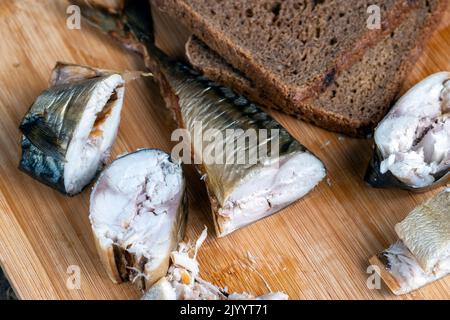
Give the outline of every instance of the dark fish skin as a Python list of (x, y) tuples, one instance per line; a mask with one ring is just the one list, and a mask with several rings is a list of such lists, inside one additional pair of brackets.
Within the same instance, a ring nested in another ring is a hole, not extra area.
[(23, 151), (18, 168), (41, 182), (64, 194), (68, 194), (64, 184), (64, 178), (65, 156), (75, 129), (80, 120), (88, 100), (97, 84), (105, 79), (110, 73), (104, 70), (83, 66), (58, 62), (52, 72), (50, 87), (41, 94), (33, 104), (21, 122), (19, 128), (23, 134), (21, 146)]
[(364, 180), (371, 186), (375, 188), (404, 188), (408, 190), (412, 189), (403, 183), (399, 180), (389, 171), (383, 174), (380, 171), (380, 165), (382, 161), (382, 158), (378, 150), (374, 150), (373, 155), (370, 161), (367, 169), (365, 175)]
[(89, 5), (95, 6), (103, 9), (106, 10), (111, 13), (117, 13), (124, 9), (123, 8), (125, 3), (125, 0), (83, 0), (83, 2)]
[(378, 188), (383, 188), (388, 189), (393, 188), (402, 189), (410, 191), (419, 193), (428, 191), (437, 187), (445, 185), (450, 181), (450, 171), (443, 171), (435, 175), (435, 182), (428, 186), (424, 187), (416, 188), (409, 186), (397, 178), (389, 171), (384, 174), (380, 172), (380, 165), (383, 160), (381, 155), (379, 151), (375, 145), (373, 155), (370, 161), (364, 177), (364, 181), (368, 183), (371, 187)]
[[(161, 92), (179, 127), (186, 129), (192, 134), (194, 121), (201, 121), (203, 125), (203, 130), (216, 129), (223, 132), (227, 129), (255, 129), (259, 136), (259, 129), (279, 129), (279, 151), (280, 159), (291, 154), (304, 152), (309, 153), (306, 148), (296, 140), (277, 122), (257, 106), (242, 96), (229, 89), (211, 81), (183, 63), (171, 60), (154, 45), (152, 37), (150, 8), (147, 1), (130, 1), (125, 7), (125, 12), (123, 16), (112, 16), (100, 11), (86, 8), (81, 11), (89, 21), (95, 26), (119, 40), (127, 47), (140, 53), (144, 58), (146, 66), (150, 69), (160, 85)], [(217, 213), (223, 205), (225, 200), (237, 186), (255, 173), (262, 169), (265, 165), (239, 164), (205, 164), (204, 162), (196, 167), (200, 174), (206, 176), (205, 181), (211, 204), (216, 230), (220, 237), (228, 233), (221, 229), (224, 218)], [(259, 144), (266, 143), (270, 154), (271, 136), (263, 142), (259, 139)], [(192, 144), (193, 152), (199, 149), (197, 145)], [(203, 143), (203, 151), (208, 144)], [(257, 159), (261, 162), (265, 159)]]
[(32, 144), (26, 136), (22, 136), (22, 141), (21, 145), (22, 149), (22, 156), (20, 161), (19, 168), (23, 171), (39, 181), (65, 194), (64, 178), (63, 174), (64, 170), (64, 162), (46, 154)]

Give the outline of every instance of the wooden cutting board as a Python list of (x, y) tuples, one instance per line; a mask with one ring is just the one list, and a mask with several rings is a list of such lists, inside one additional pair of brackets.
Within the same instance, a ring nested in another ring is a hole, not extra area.
[[(67, 3), (63, 1), (4, 0), (0, 4), (0, 26), (2, 42), (0, 49), (0, 183), (0, 262), (18, 296), (25, 299), (135, 299), (141, 295), (130, 284), (114, 285), (109, 281), (96, 253), (88, 219), (89, 188), (77, 197), (68, 198), (38, 183), (17, 169), (20, 155), (18, 124), (30, 105), (46, 86), (51, 69), (57, 60), (72, 62), (119, 70), (144, 69), (141, 60), (83, 22), (81, 30), (69, 30), (66, 26)], [(438, 191), (419, 194), (393, 190), (378, 190), (368, 187), (361, 179), (371, 154), (371, 141), (346, 138), (317, 128), (276, 112), (275, 117), (297, 138), (325, 162), (329, 172), (328, 181), (321, 184), (305, 198), (280, 213), (221, 239), (210, 233), (199, 255), (202, 277), (220, 286), (227, 286), (230, 291), (244, 291), (262, 294), (270, 289), (286, 291), (292, 299), (366, 299), (396, 299), (384, 286), (379, 290), (371, 290), (366, 287), (368, 258), (386, 247), (396, 239), (393, 227), (414, 207)], [(172, 127), (155, 84), (149, 79), (142, 79), (127, 85), (123, 119), (112, 156), (144, 147), (159, 148), (171, 152), (170, 134)], [(406, 88), (431, 73), (445, 69), (450, 70), (450, 15), (447, 11), (446, 18), (406, 81)], [(186, 166), (190, 207), (187, 238), (196, 239), (205, 225), (213, 231), (207, 197), (202, 183), (192, 167)], [(429, 299), (450, 298), (450, 277), (401, 298)], [(67, 283), (70, 278), (70, 266), (79, 266), (81, 279), (80, 289), (68, 289)]]

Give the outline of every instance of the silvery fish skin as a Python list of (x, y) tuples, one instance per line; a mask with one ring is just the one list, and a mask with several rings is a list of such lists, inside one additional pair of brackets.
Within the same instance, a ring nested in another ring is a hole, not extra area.
[(119, 124), (124, 92), (124, 81), (121, 75), (92, 67), (61, 63), (57, 63), (51, 75), (50, 87), (39, 96), (21, 122), (20, 127), (23, 134), (22, 141), (22, 157), (19, 165), (20, 169), (41, 182), (56, 189), (64, 194), (73, 195), (81, 191), (95, 176), (107, 159), (109, 150), (115, 139)]
[(392, 187), (421, 192), (446, 183), (450, 176), (449, 172), (450, 166), (450, 72), (439, 72), (428, 77), (414, 86), (402, 97), (397, 102), (375, 130), (374, 138), (375, 142), (374, 155), (369, 164), (365, 179), (371, 186), (385, 188)]
[[(232, 91), (208, 80), (185, 66), (179, 65), (171, 70), (162, 70), (158, 75), (161, 83), (167, 82), (162, 87), (163, 95), (168, 106), (174, 111), (179, 127), (187, 129), (192, 137), (196, 137), (195, 124), (201, 122), (203, 135), (209, 129), (217, 130), (224, 136), (227, 129), (247, 130), (252, 129), (257, 133), (258, 145), (267, 144), (267, 149), (271, 152), (273, 136), (261, 137), (260, 129), (279, 129), (278, 150), (279, 158), (272, 158), (257, 154), (257, 149), (245, 145), (245, 153), (257, 157), (257, 163), (236, 163), (238, 148), (233, 151), (230, 161), (208, 162), (203, 161), (198, 167), (208, 190), (217, 234), (223, 236), (280, 210), (306, 194), (325, 177), (325, 169), (321, 162), (309, 152), (278, 123), (255, 105)], [(221, 142), (195, 139), (191, 139), (193, 153), (198, 156), (202, 151), (215, 149), (217, 143), (225, 143), (227, 138)]]
[(381, 253), (370, 260), (372, 265), (376, 265), (383, 279), (394, 294), (399, 295), (408, 293), (433, 282), (450, 274), (450, 189), (447, 188), (413, 210), (402, 222), (398, 223), (395, 227), (399, 240)]
[[(195, 123), (202, 123), (202, 135), (209, 129), (217, 130), (224, 136), (227, 129), (254, 130), (258, 136), (258, 146), (267, 145), (268, 154), (280, 154), (277, 158), (257, 154), (257, 163), (208, 163), (204, 161), (196, 167), (204, 179), (210, 199), (217, 236), (223, 236), (280, 210), (302, 197), (317, 185), (327, 174), (322, 162), (291, 136), (283, 127), (257, 106), (231, 90), (209, 80), (182, 63), (169, 60), (167, 56), (154, 46), (151, 37), (151, 29), (148, 25), (151, 19), (147, 2), (131, 1), (127, 7), (125, 15), (117, 20), (98, 11), (83, 11), (89, 20), (133, 49), (141, 53), (144, 57), (146, 65), (153, 73), (160, 85), (160, 89), (168, 107), (173, 113), (179, 128), (187, 129), (191, 137), (196, 136)], [(224, 141), (219, 142), (193, 138), (191, 142), (193, 156), (204, 156), (203, 150), (213, 149), (217, 146), (223, 150)], [(279, 133), (278, 146), (272, 149), (273, 136), (262, 136), (260, 129), (277, 129)], [(246, 148), (247, 154), (256, 154), (256, 148)], [(123, 31), (132, 29), (133, 33), (127, 33)], [(126, 28), (120, 28), (121, 23), (126, 25)]]
[(92, 191), (90, 201), (90, 221), (100, 259), (110, 278), (115, 283), (129, 281), (133, 282), (139, 289), (146, 290), (167, 273), (169, 265), (170, 253), (175, 249), (184, 236), (188, 208), (185, 179), (180, 164), (172, 162), (169, 155), (159, 149), (142, 149), (120, 157), (113, 161), (101, 174)]
[(111, 75), (117, 73), (111, 70), (97, 68), (89, 66), (69, 63), (63, 62), (57, 62), (51, 74), (49, 85), (51, 87), (65, 84), (69, 84), (84, 80), (97, 78)]

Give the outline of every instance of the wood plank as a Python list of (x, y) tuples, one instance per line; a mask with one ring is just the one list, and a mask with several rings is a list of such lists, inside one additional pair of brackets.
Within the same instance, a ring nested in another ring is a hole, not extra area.
[[(0, 88), (0, 261), (19, 297), (28, 299), (134, 299), (141, 295), (130, 284), (114, 285), (109, 281), (96, 253), (88, 219), (89, 189), (74, 198), (67, 198), (35, 181), (17, 169), (20, 155), (18, 124), (32, 102), (47, 85), (49, 74), (55, 62), (59, 60), (121, 70), (135, 70), (144, 68), (140, 59), (84, 23), (81, 30), (69, 30), (66, 26), (66, 1), (9, 0), (0, 2), (0, 29), (2, 34)], [(371, 154), (371, 141), (342, 137), (278, 113), (272, 113), (286, 128), (325, 162), (330, 178), (308, 196), (282, 212), (219, 240), (211, 232), (199, 255), (203, 278), (234, 291), (245, 291), (260, 294), (267, 292), (265, 280), (272, 290), (285, 290), (293, 299), (364, 299), (426, 299), (449, 298), (450, 279), (445, 279), (409, 295), (395, 298), (383, 285), (382, 290), (370, 290), (366, 287), (368, 259), (395, 240), (394, 225), (406, 216), (411, 209), (439, 190), (418, 194), (395, 190), (378, 190), (368, 187), (361, 179)], [(158, 88), (151, 79), (141, 79), (128, 85), (119, 135), (113, 148), (112, 157), (144, 146), (171, 150), (170, 135), (173, 125), (158, 92)], [(450, 68), (448, 53), (450, 49), (450, 12), (405, 82), (405, 89), (432, 72)], [(213, 231), (207, 197), (202, 183), (192, 167), (185, 165), (190, 203), (187, 237), (195, 240), (205, 225)], [(81, 272), (81, 289), (73, 290), (66, 288), (69, 265), (79, 265)], [(257, 258), (253, 265), (248, 254)]]

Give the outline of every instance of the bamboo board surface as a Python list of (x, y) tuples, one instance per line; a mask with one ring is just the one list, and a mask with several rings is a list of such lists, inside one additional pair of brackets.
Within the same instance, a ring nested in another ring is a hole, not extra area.
[[(323, 160), (328, 169), (328, 181), (322, 183), (309, 195), (280, 213), (221, 239), (215, 237), (206, 194), (202, 183), (192, 167), (185, 166), (190, 204), (187, 238), (196, 239), (205, 225), (211, 231), (199, 255), (202, 277), (220, 286), (227, 286), (230, 291), (244, 291), (262, 294), (268, 291), (265, 280), (273, 291), (285, 291), (293, 299), (395, 299), (383, 284), (381, 290), (371, 290), (366, 287), (368, 258), (385, 248), (396, 239), (393, 225), (405, 217), (409, 211), (438, 190), (422, 194), (413, 194), (405, 191), (370, 189), (361, 179), (371, 154), (371, 140), (352, 139), (328, 132), (275, 112), (275, 117), (297, 138)], [(0, 262), (18, 296), (24, 299), (135, 299), (141, 295), (129, 284), (115, 285), (109, 281), (97, 255), (88, 219), (89, 189), (74, 198), (67, 198), (35, 181), (17, 169), (20, 155), (18, 124), (32, 102), (46, 87), (51, 69), (58, 60), (120, 70), (144, 69), (141, 60), (83, 22), (81, 30), (69, 30), (66, 26), (66, 1), (5, 0), (0, 2), (0, 32), (2, 39), (0, 50), (0, 180)], [(128, 84), (119, 135), (113, 147), (112, 158), (127, 151), (148, 147), (171, 151), (170, 133), (173, 128), (155, 84), (148, 78)], [(405, 89), (430, 73), (450, 68), (450, 13), (447, 12), (442, 24), (407, 79)], [(401, 298), (427, 299), (450, 298), (450, 277)], [(81, 283), (80, 289), (68, 289), (66, 284), (69, 278), (67, 270), (70, 265), (80, 266)]]

